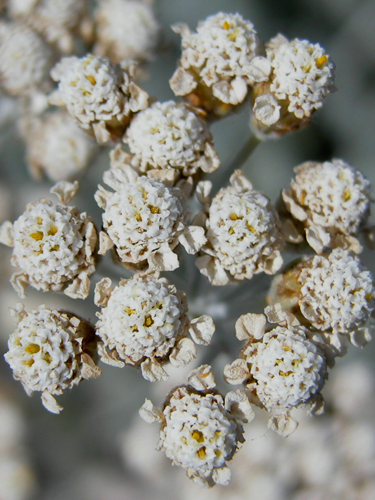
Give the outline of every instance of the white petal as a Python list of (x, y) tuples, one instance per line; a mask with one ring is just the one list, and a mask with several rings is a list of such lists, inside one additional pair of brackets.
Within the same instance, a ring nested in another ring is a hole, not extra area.
[(213, 480), (216, 484), (226, 486), (229, 484), (231, 477), (231, 472), (229, 468), (224, 466), (219, 468), (214, 468), (212, 475)]
[(111, 141), (111, 136), (108, 130), (104, 121), (100, 121), (93, 124), (93, 130), (95, 137), (97, 141), (100, 145), (104, 145)]
[(215, 388), (216, 384), (211, 368), (211, 366), (206, 364), (207, 365), (202, 365), (195, 369), (190, 372), (187, 377), (188, 384), (197, 390), (205, 390)]
[(330, 244), (331, 238), (328, 232), (327, 232), (322, 228), (318, 226), (311, 226), (305, 230), (306, 235), (306, 239), (309, 245), (314, 249), (317, 254), (322, 254), (324, 250), (324, 247), (326, 247)]
[(139, 414), (140, 416), (145, 422), (150, 423), (157, 422), (162, 423), (164, 419), (164, 417), (163, 413), (159, 409), (155, 407), (151, 400), (145, 398), (145, 402), (139, 410)]
[(102, 231), (99, 234), (99, 248), (98, 252), (100, 255), (104, 255), (108, 252), (107, 251), (113, 248), (114, 244), (106, 232)]
[(212, 285), (219, 286), (223, 286), (229, 283), (229, 278), (226, 272), (217, 259), (213, 258), (208, 255), (204, 255), (197, 258), (195, 264), (203, 275), (207, 276)]
[(55, 414), (59, 414), (63, 408), (63, 407), (58, 404), (56, 400), (49, 392), (45, 391), (44, 391), (41, 396), (43, 406), (49, 411)]
[(250, 181), (246, 178), (241, 170), (235, 170), (233, 174), (231, 175), (230, 180), (231, 185), (235, 188), (237, 192), (241, 193), (245, 191), (252, 190), (253, 190), (253, 187)]
[(98, 342), (97, 349), (99, 355), (101, 359), (101, 361), (111, 366), (121, 368), (125, 366), (124, 362), (115, 357), (115, 355), (111, 353), (107, 353), (107, 352), (102, 342)]
[(135, 181), (138, 177), (137, 173), (131, 166), (127, 165), (123, 165), (115, 168), (111, 168), (103, 173), (103, 182), (110, 187), (116, 191), (120, 191), (124, 186), (130, 183)]
[(243, 315), (237, 320), (235, 325), (236, 333), (236, 337), (240, 340), (244, 340), (248, 341), (252, 337), (258, 340), (262, 338), (265, 332), (266, 324), (266, 317), (262, 314), (257, 314), (249, 313), (244, 315)]
[(287, 326), (296, 326), (300, 324), (296, 317), (292, 314), (288, 312), (284, 311), (280, 303), (276, 303), (276, 304), (265, 307), (265, 313), (269, 322)]
[(95, 287), (94, 299), (94, 303), (98, 306), (106, 307), (107, 304), (110, 296), (113, 290), (111, 278), (104, 278), (98, 282)]
[(254, 412), (248, 398), (244, 392), (238, 389), (237, 391), (231, 391), (226, 394), (225, 399), (225, 407), (236, 419), (240, 420), (245, 423), (252, 421), (255, 416)]
[(170, 247), (166, 245), (165, 247), (159, 249), (159, 251), (154, 253), (150, 255), (148, 259), (150, 270), (155, 271), (173, 271), (179, 267), (179, 261), (177, 255), (172, 251)]
[(92, 378), (96, 379), (97, 378), (102, 374), (102, 370), (96, 365), (90, 356), (86, 353), (82, 353), (81, 358), (82, 362), (82, 366), (81, 373), (82, 377), (87, 380)]
[(185, 249), (189, 254), (196, 254), (207, 241), (205, 236), (205, 232), (203, 228), (198, 226), (189, 226), (185, 228), (183, 233), (179, 235), (179, 241)]
[(197, 349), (193, 341), (187, 338), (183, 338), (177, 343), (169, 357), (169, 360), (173, 366), (177, 367), (181, 367), (185, 366), (191, 362), (192, 360), (196, 358), (197, 354)]
[(13, 224), (9, 221), (5, 221), (0, 227), (0, 243), (1, 243), (7, 246), (12, 247), (14, 246), (14, 233)]
[(144, 109), (148, 107), (148, 94), (144, 90), (137, 86), (134, 82), (130, 82), (129, 87), (130, 98), (129, 102), (131, 111), (133, 112), (137, 112)]
[(291, 194), (290, 190), (284, 189), (283, 189), (281, 194), (286, 208), (289, 213), (296, 219), (300, 221), (306, 221), (307, 219), (307, 214), (303, 208), (297, 203), (296, 202)]
[(173, 92), (177, 96), (183, 96), (188, 94), (192, 92), (196, 87), (197, 83), (194, 78), (191, 74), (181, 67), (179, 67), (175, 72), (172, 77), (169, 81), (170, 86)]
[(59, 199), (62, 204), (68, 204), (73, 198), (76, 194), (79, 188), (79, 181), (74, 181), (73, 183), (66, 181), (59, 181), (50, 189), (50, 193), (55, 194)]
[(247, 363), (244, 359), (237, 359), (230, 364), (227, 364), (224, 368), (224, 373), (223, 371), (224, 378), (226, 382), (232, 385), (238, 385), (242, 383), (249, 377), (250, 373), (248, 368)]
[(166, 380), (170, 377), (163, 368), (159, 362), (154, 359), (149, 358), (141, 363), (141, 369), (143, 377), (148, 381), (153, 382)]
[(212, 318), (207, 315), (203, 315), (199, 317), (194, 319), (190, 323), (189, 332), (195, 343), (201, 345), (209, 345), (212, 339), (213, 334), (215, 331), (215, 325)]
[(270, 94), (263, 94), (255, 99), (253, 110), (255, 116), (257, 120), (268, 127), (278, 122), (280, 118), (280, 106), (275, 98)]
[(23, 299), (26, 297), (25, 292), (26, 289), (29, 284), (29, 279), (28, 275), (22, 272), (17, 272), (12, 275), (10, 279), (10, 283), (11, 283), (18, 296)]
[(74, 299), (83, 299), (83, 300), (87, 298), (90, 292), (90, 282), (89, 275), (85, 272), (81, 272), (64, 291), (66, 295)]
[(203, 205), (209, 204), (210, 200), (209, 199), (209, 195), (212, 189), (212, 182), (210, 181), (201, 181), (197, 183), (196, 192), (196, 196), (199, 202)]
[(272, 416), (269, 418), (267, 427), (271, 430), (276, 432), (283, 437), (287, 437), (293, 433), (298, 426), (298, 422), (288, 415), (279, 415), (275, 416)]

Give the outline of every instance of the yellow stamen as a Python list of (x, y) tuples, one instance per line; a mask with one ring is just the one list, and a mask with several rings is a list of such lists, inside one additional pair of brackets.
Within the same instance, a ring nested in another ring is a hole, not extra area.
[(323, 55), (317, 59), (316, 64), (316, 65), (319, 69), (323, 67), (327, 61), (328, 60), (328, 56), (327, 55)]

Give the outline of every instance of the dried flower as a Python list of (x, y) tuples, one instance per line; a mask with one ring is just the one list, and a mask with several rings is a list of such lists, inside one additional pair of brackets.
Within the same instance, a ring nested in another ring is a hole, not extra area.
[(43, 173), (50, 179), (56, 182), (62, 180), (71, 180), (77, 178), (87, 167), (92, 156), (96, 149), (96, 143), (79, 127), (68, 113), (63, 110), (52, 113), (48, 113), (40, 118), (28, 117), (21, 122), (21, 126), (27, 149), (27, 156), (28, 166), (32, 175), (37, 178), (41, 177)]
[[(122, 367), (126, 364), (134, 365), (141, 368), (143, 377), (150, 381), (164, 380), (169, 377), (162, 365), (169, 361), (175, 366), (184, 366), (196, 357), (195, 343), (206, 345), (210, 343), (215, 327), (210, 316), (205, 315), (190, 321), (187, 315), (188, 310), (186, 294), (177, 290), (167, 279), (154, 275), (137, 275), (128, 280), (121, 280), (118, 286), (113, 289), (111, 280), (105, 277), (95, 286), (95, 304), (103, 306), (101, 312), (97, 313), (99, 320), (97, 324), (97, 333), (103, 341), (100, 351), (103, 362), (116, 366)], [(189, 332), (194, 341), (187, 338)]]
[(97, 40), (93, 51), (101, 57), (106, 56), (114, 63), (119, 64), (123, 59), (149, 60), (153, 58), (153, 54), (158, 40), (159, 29), (159, 25), (156, 20), (151, 6), (137, 0), (102, 0), (99, 5), (95, 15), (96, 25), (96, 34)]
[(265, 315), (253, 314), (247, 314), (240, 317), (236, 324), (236, 336), (241, 340), (248, 340), (241, 353), (241, 357), (225, 367), (224, 376), (229, 383), (238, 384), (244, 382), (249, 393), (251, 402), (265, 408), (271, 415), (268, 426), (285, 437), (294, 431), (298, 423), (290, 416), (290, 412), (293, 408), (310, 405), (310, 413), (321, 413), (323, 409), (323, 402), (320, 392), (327, 377), (327, 363), (323, 352), (318, 346), (323, 342), (320, 337), (299, 324), (295, 317), (282, 311), (280, 307), (271, 307), (266, 308), (265, 312), (270, 322), (281, 324), (265, 333), (266, 323)]
[(106, 190), (100, 186), (95, 196), (98, 205), (105, 210), (103, 217), (103, 230), (100, 235), (100, 246), (99, 253), (103, 254), (114, 245), (118, 256), (122, 262), (134, 268), (142, 268), (146, 266), (153, 270), (173, 270), (179, 267), (178, 256), (172, 251), (180, 242), (190, 254), (195, 254), (206, 241), (203, 229), (197, 226), (187, 226), (187, 219), (188, 215), (182, 191), (178, 188), (167, 187), (161, 180), (139, 176), (130, 166), (124, 165), (117, 167), (113, 167), (103, 175), (104, 182), (115, 190), (114, 193)]
[(230, 180), (231, 186), (220, 190), (209, 205), (208, 195), (212, 185), (209, 181), (204, 181), (198, 184), (197, 193), (201, 201), (205, 206), (205, 213), (197, 219), (204, 227), (207, 243), (201, 248), (202, 255), (197, 258), (196, 264), (202, 274), (206, 275), (213, 285), (224, 285), (233, 280), (251, 279), (254, 274), (262, 272), (273, 274), (279, 270), (283, 262), (280, 252), (285, 244), (278, 229), (278, 220), (277, 215), (268, 198), (262, 194), (254, 190), (250, 182), (243, 175), (238, 169), (232, 176)]
[(163, 411), (156, 408), (150, 400), (146, 400), (140, 411), (141, 417), (148, 423), (158, 421), (161, 425), (158, 449), (163, 450), (172, 463), (185, 469), (188, 477), (202, 486), (210, 487), (216, 484), (228, 485), (230, 478), (230, 471), (226, 464), (244, 441), (243, 428), (239, 421), (247, 422), (253, 419), (254, 414), (246, 396), (242, 391), (231, 392), (226, 395), (225, 399), (213, 389), (216, 385), (209, 365), (203, 365), (190, 373), (188, 377), (189, 385), (178, 387), (172, 391), (165, 402)]
[(358, 253), (363, 249), (356, 238), (369, 216), (371, 199), (370, 190), (370, 182), (358, 171), (340, 159), (335, 159), (330, 162), (319, 163), (315, 162), (305, 162), (294, 169), (296, 176), (292, 181), (290, 188), (282, 190), (282, 195), (286, 208), (305, 231), (307, 240), (311, 247), (318, 253), (322, 253), (325, 247), (344, 247)]
[(256, 57), (260, 51), (260, 43), (256, 32), (251, 22), (244, 20), (240, 14), (230, 14), (219, 12), (198, 24), (197, 33), (192, 33), (186, 24), (177, 24), (171, 28), (182, 36), (182, 54), (178, 68), (169, 83), (176, 96), (186, 96), (192, 105), (201, 107), (208, 111), (220, 116), (226, 114), (235, 106), (244, 101), (248, 91), (248, 85), (258, 81), (266, 80), (270, 70), (268, 61), (263, 58)]
[(346, 351), (346, 340), (343, 336), (347, 336), (354, 345), (363, 346), (371, 339), (370, 332), (366, 325), (375, 307), (375, 292), (372, 275), (360, 262), (358, 258), (354, 256), (348, 251), (341, 249), (334, 249), (329, 256), (317, 256), (303, 261), (293, 266), (283, 274), (276, 277), (273, 283), (269, 297), (271, 303), (281, 303), (284, 309), (291, 311), (298, 316), (300, 321), (321, 331), (325, 342), (334, 350), (336, 355), (343, 355)]
[(314, 111), (322, 106), (323, 99), (333, 90), (334, 72), (334, 65), (330, 58), (319, 44), (313, 44), (306, 40), (295, 39), (289, 42), (284, 36), (279, 34), (266, 44), (266, 55), (271, 67), (271, 71), (267, 80), (256, 84), (253, 91), (253, 127), (256, 134), (263, 138), (269, 134), (278, 136), (303, 127), (309, 124)]
[(53, 64), (51, 51), (49, 47), (38, 34), (25, 25), (16, 23), (8, 23), (2, 22), (0, 25), (0, 82), (8, 94), (15, 95), (29, 95), (41, 91), (47, 91), (50, 85), (49, 72)]
[(66, 106), (67, 110), (77, 121), (80, 126), (88, 132), (94, 135), (99, 143), (106, 143), (122, 136), (133, 114), (147, 107), (148, 95), (131, 80), (134, 67), (130, 64), (114, 65), (106, 58), (99, 58), (89, 53), (86, 57), (78, 58), (74, 56), (63, 58), (51, 71), (52, 79), (59, 83), (58, 88), (50, 97), (51, 104)]
[[(3, 223), (0, 229), (0, 238), (1, 242), (13, 248), (12, 265), (20, 267), (21, 271), (14, 274), (11, 279), (12, 284), (21, 299), (25, 297), (24, 292), (28, 284), (41, 291), (59, 291), (63, 289), (65, 294), (73, 298), (88, 298), (90, 282), (89, 277), (95, 269), (93, 252), (96, 246), (97, 234), (93, 223), (86, 213), (80, 213), (77, 208), (54, 203), (46, 199), (41, 199), (35, 203), (27, 205), (26, 210), (13, 224), (8, 221)], [(62, 196), (67, 196), (68, 189), (76, 190), (79, 184), (72, 185), (61, 181), (50, 191), (55, 192), (63, 191)]]
[(181, 173), (184, 177), (194, 175), (200, 168), (203, 172), (210, 173), (216, 170), (220, 163), (218, 156), (213, 146), (212, 136), (204, 120), (197, 115), (188, 105), (171, 101), (162, 103), (156, 102), (150, 107), (138, 114), (132, 121), (124, 138), (129, 147), (133, 157), (131, 161), (133, 166), (143, 172), (149, 172), (155, 176), (159, 175), (153, 170), (161, 170), (160, 174), (163, 181), (163, 174), (168, 175), (172, 168), (177, 179)]
[(93, 326), (71, 313), (48, 309), (44, 304), (27, 314), (22, 304), (18, 304), (15, 310), (11, 310), (11, 314), (16, 317), (17, 323), (16, 329), (11, 335), (8, 342), (8, 351), (5, 355), (6, 360), (12, 369), (15, 380), (20, 380), (26, 392), (30, 395), (35, 391), (42, 391), (42, 403), (50, 412), (59, 413), (62, 409), (53, 396), (58, 395), (78, 384), (82, 379), (97, 378), (102, 372), (94, 363), (96, 340)]

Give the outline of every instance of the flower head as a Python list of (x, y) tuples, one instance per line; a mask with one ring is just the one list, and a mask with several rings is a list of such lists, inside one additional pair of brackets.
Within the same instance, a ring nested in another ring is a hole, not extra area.
[(13, 315), (17, 317), (17, 328), (10, 337), (8, 343), (8, 351), (5, 355), (6, 360), (12, 369), (14, 378), (20, 380), (26, 391), (30, 395), (35, 391), (42, 391), (42, 403), (50, 412), (59, 413), (62, 409), (55, 400), (53, 395), (58, 395), (78, 384), (82, 379), (95, 378), (101, 374), (101, 370), (96, 366), (92, 358), (95, 354), (95, 336), (93, 327), (89, 323), (70, 313), (48, 309), (44, 304), (28, 313), (24, 309), (23, 304), (18, 304), (17, 308), (11, 311)]
[(77, 121), (82, 128), (93, 134), (100, 143), (105, 143), (112, 139), (122, 136), (131, 119), (132, 114), (146, 108), (148, 98), (147, 94), (131, 81), (130, 75), (133, 68), (129, 67), (129, 73), (119, 65), (115, 66), (107, 59), (88, 54), (80, 59), (74, 56), (63, 58), (53, 69), (51, 73), (52, 78), (58, 83), (58, 90), (53, 93), (50, 99), (51, 103), (66, 107), (68, 111)]
[[(280, 252), (283, 247), (284, 242), (278, 229), (278, 221), (276, 213), (267, 197), (253, 189), (250, 183), (239, 170), (231, 178), (231, 186), (220, 190), (213, 199), (210, 205), (206, 205), (206, 218), (204, 224), (207, 243), (202, 249), (202, 255), (197, 258), (196, 264), (202, 273), (208, 276), (211, 282), (216, 285), (224, 285), (231, 280), (251, 279), (254, 274), (262, 272), (273, 275), (281, 266), (283, 261)], [(208, 185), (201, 184), (201, 192)]]

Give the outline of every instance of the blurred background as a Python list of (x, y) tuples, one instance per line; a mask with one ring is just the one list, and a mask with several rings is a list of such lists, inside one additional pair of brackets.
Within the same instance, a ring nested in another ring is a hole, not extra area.
[[(206, 491), (188, 481), (181, 470), (172, 467), (163, 454), (155, 451), (159, 426), (149, 426), (138, 418), (138, 410), (147, 396), (160, 406), (167, 392), (183, 380), (187, 372), (201, 362), (212, 363), (219, 389), (231, 390), (222, 380), (222, 367), (239, 353), (240, 345), (234, 334), (234, 323), (241, 314), (262, 311), (270, 279), (262, 274), (241, 285), (215, 289), (200, 277), (196, 296), (192, 293), (193, 257), (183, 254), (181, 270), (167, 277), (188, 293), (191, 316), (206, 313), (213, 315), (217, 328), (212, 347), (200, 348), (198, 360), (184, 371), (168, 369), (172, 380), (154, 385), (144, 380), (139, 372), (129, 367), (120, 369), (104, 366), (100, 379), (85, 382), (58, 399), (65, 410), (58, 416), (48, 413), (41, 404), (39, 394), (28, 398), (1, 355), (0, 363), (0, 500), (62, 500), (67, 498), (81, 500), (194, 499), (198, 494), (202, 498), (285, 500), (375, 499), (375, 445), (374, 404), (375, 350), (373, 341), (363, 351), (352, 347), (346, 357), (338, 361), (326, 385), (327, 413), (311, 419), (299, 414), (300, 426), (291, 437), (284, 439), (267, 431), (265, 415), (258, 410), (255, 421), (246, 427), (247, 442), (232, 463), (232, 480), (229, 486)], [(220, 11), (238, 13), (252, 21), (263, 43), (278, 33), (321, 44), (336, 63), (336, 92), (330, 95), (307, 129), (281, 139), (262, 143), (244, 164), (240, 165), (255, 187), (276, 201), (282, 188), (289, 184), (295, 166), (307, 160), (321, 161), (340, 158), (359, 170), (375, 184), (375, 0), (154, 0), (154, 9), (161, 28), (160, 48), (154, 61), (146, 66), (146, 74), (140, 84), (152, 96), (161, 101), (175, 98), (167, 82), (174, 72), (180, 53), (180, 37), (172, 32), (170, 24), (185, 22), (194, 30), (199, 20)], [(25, 161), (25, 146), (17, 125), (20, 110), (16, 99), (0, 94), (0, 220), (15, 220), (24, 210), (25, 204), (48, 195), (52, 181), (37, 182), (30, 177)], [(214, 124), (211, 128), (223, 169), (250, 137), (249, 108), (246, 103), (240, 111)], [(93, 195), (105, 169), (109, 166), (108, 149), (102, 148), (81, 180), (81, 188), (73, 203), (94, 218), (98, 228), (101, 224), (101, 211), (96, 205)], [(15, 328), (8, 312), (19, 300), (9, 282), (13, 270), (10, 265), (11, 249), (1, 246), (0, 251), (0, 278), (1, 352), (6, 353), (8, 336)], [(42, 294), (29, 288), (25, 302), (27, 311), (45, 302), (50, 307), (70, 310), (95, 322), (96, 308), (91, 297), (85, 301), (75, 301), (61, 294)], [(108, 255), (100, 260), (93, 284), (106, 275), (116, 280), (131, 275), (115, 266)], [(365, 250), (360, 258), (375, 273), (375, 253)], [(211, 176), (216, 190), (220, 187), (220, 170)]]

